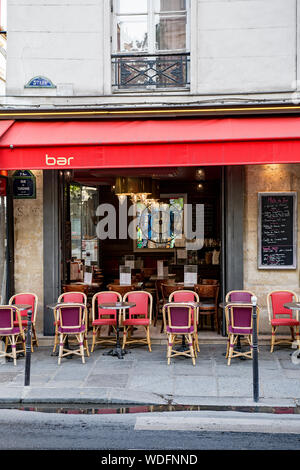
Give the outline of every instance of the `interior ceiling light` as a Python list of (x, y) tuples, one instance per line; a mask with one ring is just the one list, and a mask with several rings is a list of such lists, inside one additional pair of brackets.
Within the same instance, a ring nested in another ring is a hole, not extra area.
[(197, 168), (195, 178), (196, 176), (196, 179), (200, 181), (204, 181), (205, 179), (205, 170), (202, 168)]

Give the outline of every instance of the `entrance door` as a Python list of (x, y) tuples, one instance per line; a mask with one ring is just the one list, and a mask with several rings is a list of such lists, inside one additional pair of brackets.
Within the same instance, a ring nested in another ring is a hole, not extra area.
[(0, 176), (0, 304), (3, 304), (7, 303), (9, 298), (12, 293), (12, 278), (11, 274), (13, 257), (12, 234), (12, 224), (10, 223), (11, 209), (11, 200), (9, 197), (8, 178), (4, 176)]

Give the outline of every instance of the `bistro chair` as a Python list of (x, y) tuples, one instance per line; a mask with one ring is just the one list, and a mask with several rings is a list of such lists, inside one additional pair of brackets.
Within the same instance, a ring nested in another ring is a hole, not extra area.
[[(17, 363), (17, 353), (16, 349), (19, 339), (21, 339), (22, 347), (18, 352), (26, 354), (25, 343), (25, 335), (23, 330), (22, 323), (21, 315), (19, 309), (11, 305), (0, 305), (0, 338), (3, 339), (5, 338), (5, 347), (4, 351), (0, 351), (0, 357), (6, 357), (13, 358), (14, 365), (18, 364)], [(9, 345), (11, 346), (11, 352), (6, 352)]]
[[(231, 291), (227, 293), (225, 300), (228, 305), (226, 305), (225, 310), (226, 325), (228, 337), (226, 357), (228, 361), (229, 366), (232, 358), (243, 356), (247, 358), (253, 358), (253, 312), (252, 305), (248, 306), (251, 302), (251, 297), (255, 295), (249, 291), (242, 291)], [(245, 337), (249, 345), (249, 349), (243, 352), (234, 348), (241, 337)], [(259, 312), (259, 308), (257, 305), (257, 329), (258, 331)]]
[(124, 285), (114, 284), (110, 284), (106, 287), (111, 291), (116, 292), (120, 294), (122, 297), (127, 293), (136, 289), (134, 285)]
[(117, 314), (119, 314), (117, 310), (112, 310), (102, 309), (98, 306), (103, 303), (114, 303), (122, 301), (122, 297), (120, 293), (112, 291), (104, 291), (94, 294), (92, 301), (92, 315), (93, 337), (91, 352), (93, 352), (96, 344), (105, 343), (115, 343), (115, 340), (111, 339), (108, 337), (101, 337), (101, 328), (104, 326), (115, 327), (117, 322)]
[[(168, 279), (159, 279), (155, 281), (155, 288), (156, 306), (155, 313), (154, 326), (156, 326), (160, 312), (161, 314), (164, 303), (164, 299), (162, 289), (162, 284), (168, 285), (172, 283), (173, 287), (175, 283)], [(163, 330), (163, 322), (162, 320), (161, 333)]]
[[(69, 291), (60, 295), (58, 299), (57, 303), (79, 303), (83, 304), (87, 306), (87, 297), (85, 293), (80, 291), (77, 292)], [(56, 315), (57, 315), (57, 313), (54, 309), (53, 314), (54, 312), (54, 324), (55, 328), (54, 341), (53, 354), (56, 350), (57, 346), (59, 342), (58, 328), (59, 324), (59, 320)], [(86, 330), (86, 334), (87, 336), (87, 332)]]
[(210, 315), (213, 320), (212, 323), (212, 330), (217, 329), (218, 335), (220, 332), (220, 328), (218, 314), (218, 303), (219, 289), (219, 285), (211, 285), (195, 284), (195, 292), (198, 294), (201, 305), (199, 309), (199, 321), (201, 317), (201, 327), (202, 325), (202, 320), (201, 316), (205, 316)]
[[(183, 302), (199, 302), (199, 297), (197, 293), (191, 290), (186, 290), (181, 290), (172, 292), (169, 297), (168, 302), (174, 302), (178, 303)], [(194, 324), (194, 315), (195, 317), (195, 322), (196, 328), (195, 326), (193, 334), (194, 346), (194, 350), (196, 357), (197, 355), (197, 351), (200, 352), (200, 350), (198, 338), (198, 333), (197, 329), (199, 318), (199, 307), (196, 308), (192, 308), (192, 324)]]
[[(77, 304), (65, 303), (65, 305), (59, 303), (56, 309), (59, 324), (58, 328), (59, 340), (59, 350), (58, 363), (60, 366), (62, 358), (73, 354), (81, 356), (82, 360), (82, 363), (85, 363), (84, 351), (86, 350), (88, 356), (89, 356), (89, 352), (86, 334), (86, 328), (87, 308), (85, 304)], [(70, 350), (64, 347), (67, 336), (71, 336), (76, 338), (79, 348)]]
[[(272, 353), (275, 345), (282, 343), (286, 343), (291, 344), (294, 340), (294, 327), (296, 330), (296, 337), (299, 342), (299, 326), (300, 324), (297, 310), (296, 314), (296, 318), (293, 318), (293, 311), (282, 306), (286, 303), (297, 302), (298, 300), (297, 294), (295, 292), (287, 290), (279, 290), (270, 292), (267, 296), (267, 305), (269, 320), (272, 330), (271, 343), (271, 347), (270, 352)], [(291, 340), (286, 339), (276, 340), (275, 339), (276, 332), (279, 326), (286, 326), (290, 327), (291, 335)]]
[[(165, 329), (168, 338), (167, 355), (167, 362), (169, 366), (172, 357), (181, 356), (191, 357), (193, 365), (195, 366), (195, 354), (193, 336), (196, 325), (195, 319), (196, 317), (193, 313), (193, 308), (188, 304), (172, 302), (173, 303), (168, 303), (163, 306), (163, 314)], [(189, 349), (177, 350), (173, 348), (177, 337), (181, 337), (184, 336)]]
[[(137, 343), (148, 344), (149, 351), (151, 352), (150, 328), (152, 321), (152, 317), (153, 297), (149, 292), (145, 291), (133, 291), (125, 294), (123, 298), (123, 302), (132, 302), (136, 304), (136, 306), (129, 309), (124, 310), (122, 323), (124, 328), (123, 339), (123, 344), (122, 348), (125, 349), (126, 344)], [(133, 327), (139, 327), (141, 326), (144, 328), (146, 333), (146, 338), (128, 338), (128, 334), (129, 330)]]
[[(27, 305), (31, 305), (32, 316), (31, 320), (32, 324), (32, 333), (31, 348), (33, 353), (33, 347), (34, 343), (38, 348), (38, 341), (36, 331), (36, 320), (37, 316), (38, 298), (36, 294), (32, 293), (20, 293), (12, 296), (9, 300), (9, 305), (20, 304)], [(27, 310), (25, 310), (20, 312), (20, 313), (23, 329), (26, 333), (28, 320), (27, 319)], [(16, 318), (16, 325), (18, 328), (18, 321)]]

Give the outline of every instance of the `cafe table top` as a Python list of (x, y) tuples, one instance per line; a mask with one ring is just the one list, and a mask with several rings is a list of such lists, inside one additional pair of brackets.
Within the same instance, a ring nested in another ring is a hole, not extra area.
[(173, 278), (177, 275), (175, 274), (169, 274), (166, 276), (162, 276), (154, 275), (150, 276), (150, 281), (161, 280), (172, 278)]
[(288, 309), (293, 310), (300, 310), (300, 302), (288, 302), (290, 303), (285, 303), (283, 306)]
[(136, 306), (136, 304), (132, 302), (119, 302), (111, 303), (107, 302), (109, 303), (102, 303), (98, 306), (102, 309), (114, 309), (114, 310), (131, 308), (135, 306)]

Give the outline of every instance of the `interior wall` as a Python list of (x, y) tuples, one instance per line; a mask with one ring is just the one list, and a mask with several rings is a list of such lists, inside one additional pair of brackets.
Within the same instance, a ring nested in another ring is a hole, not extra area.
[[(300, 186), (300, 164), (276, 164), (272, 165), (252, 165), (246, 166), (245, 173), (245, 207), (244, 230), (244, 289), (250, 290), (257, 296), (260, 309), (259, 332), (270, 334), (271, 329), (268, 318), (267, 309), (267, 295), (270, 291), (280, 289), (286, 289), (295, 291), (298, 295), (300, 294), (299, 275), (299, 262), (297, 259), (297, 269), (278, 270), (266, 269), (258, 269), (258, 192), (296, 191), (299, 192)], [(297, 237), (298, 241), (297, 251), (299, 252), (300, 243), (299, 236), (299, 228), (300, 218), (298, 217)], [(278, 333), (281, 331), (284, 333), (290, 331), (282, 328)], [(298, 196), (298, 214), (300, 201)]]

